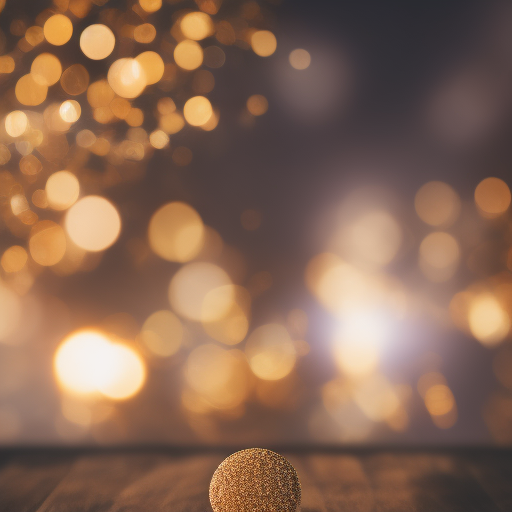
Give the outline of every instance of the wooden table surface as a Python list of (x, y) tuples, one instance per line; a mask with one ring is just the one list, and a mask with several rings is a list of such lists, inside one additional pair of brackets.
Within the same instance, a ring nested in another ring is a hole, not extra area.
[[(482, 512), (493, 511), (512, 512), (512, 451), (493, 449), (401, 450), (388, 449), (316, 450), (278, 450), (291, 461), (298, 471), (303, 491), (302, 512), (444, 512)], [(154, 448), (104, 451), (31, 449), (0, 451), (0, 512), (137, 512), (210, 512), (208, 488), (211, 477), (218, 464), (233, 450), (178, 450)]]

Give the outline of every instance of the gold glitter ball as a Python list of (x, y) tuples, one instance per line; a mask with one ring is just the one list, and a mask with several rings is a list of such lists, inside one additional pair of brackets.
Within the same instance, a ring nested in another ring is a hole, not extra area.
[(210, 501), (214, 512), (296, 512), (300, 506), (301, 496), (301, 489), (298, 476), (294, 468), (286, 458), (270, 450), (257, 448), (237, 452), (226, 458), (219, 466), (212, 477), (209, 493)]

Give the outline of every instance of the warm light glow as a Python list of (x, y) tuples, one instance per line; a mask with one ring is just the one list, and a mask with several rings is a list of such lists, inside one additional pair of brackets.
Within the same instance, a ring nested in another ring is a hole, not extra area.
[(45, 189), (48, 205), (55, 210), (65, 210), (74, 204), (79, 197), (80, 187), (79, 182), (75, 175), (68, 171), (64, 170), (65, 171), (59, 171), (51, 175), (47, 180)]
[(248, 98), (246, 105), (248, 110), (252, 115), (257, 116), (262, 115), (267, 112), (268, 108), (268, 102), (266, 98), (262, 95), (253, 95)]
[(150, 144), (156, 149), (162, 149), (168, 146), (170, 140), (168, 135), (162, 130), (154, 130), (149, 137)]
[(133, 349), (121, 343), (114, 343), (104, 334), (98, 331), (90, 330), (84, 330), (73, 333), (64, 340), (57, 350), (54, 359), (55, 375), (60, 385), (67, 391), (74, 394), (85, 395), (101, 394), (115, 400), (122, 400), (130, 398), (140, 390), (145, 380), (145, 367), (141, 358)]
[(12, 137), (18, 137), (22, 135), (27, 130), (28, 124), (28, 119), (25, 113), (21, 111), (17, 110), (8, 114), (5, 119), (5, 128), (8, 135)]
[(81, 109), (80, 105), (77, 101), (73, 100), (67, 100), (61, 104), (59, 109), (59, 113), (63, 121), (70, 123), (76, 122), (80, 117), (81, 113)]
[(64, 71), (60, 79), (61, 86), (66, 93), (74, 96), (79, 95), (86, 91), (89, 84), (89, 74), (86, 68), (80, 64), (73, 64)]
[(246, 352), (250, 367), (254, 374), (258, 377), (265, 380), (278, 380), (284, 378), (291, 372), (295, 365), (296, 361), (296, 350), (288, 332), (284, 327), (278, 324), (268, 324), (259, 327), (252, 332), (247, 341), (246, 346)]
[(452, 392), (445, 384), (436, 384), (426, 390), (424, 399), (427, 409), (432, 416), (441, 416), (447, 414), (453, 409), (455, 402)]
[(492, 294), (486, 293), (477, 296), (472, 300), (469, 307), (468, 320), (470, 329), (473, 336), (483, 344), (487, 346), (493, 346), (501, 342), (508, 335), (511, 326), (510, 322), (510, 318), (499, 302)]
[(301, 49), (296, 49), (291, 52), (289, 56), (289, 60), (290, 64), (294, 69), (301, 70), (307, 69), (310, 65), (311, 61), (311, 57), (308, 51)]
[(124, 98), (134, 98), (140, 95), (146, 86), (147, 81), (144, 69), (136, 59), (128, 58), (122, 58), (115, 61), (110, 67), (108, 73), (108, 82), (115, 93)]
[(89, 58), (93, 60), (102, 60), (109, 56), (113, 51), (115, 44), (115, 37), (111, 29), (104, 25), (100, 24), (95, 24), (89, 26), (83, 30), (80, 39), (80, 47), (83, 53)]
[(30, 235), (29, 244), (30, 254), (35, 262), (43, 266), (51, 266), (57, 264), (64, 256), (66, 249), (66, 237), (64, 231), (61, 226), (50, 220), (44, 220), (37, 223), (32, 229)]
[(389, 335), (390, 326), (385, 316), (369, 309), (349, 309), (345, 314), (340, 327), (334, 337), (333, 349), (335, 361), (341, 371), (351, 377), (358, 377), (371, 374), (377, 368), (383, 343)]
[(22, 319), (22, 311), (20, 299), (15, 293), (8, 288), (0, 284), (0, 342), (8, 341), (9, 337), (16, 331)]
[(475, 191), (475, 202), (482, 216), (489, 218), (494, 218), (499, 216), (509, 209), (511, 201), (511, 193), (507, 184), (499, 178), (489, 177), (480, 182)]
[(193, 126), (200, 126), (204, 125), (209, 121), (213, 114), (213, 110), (211, 104), (207, 98), (203, 96), (196, 96), (191, 98), (185, 103), (183, 111), (186, 121)]
[(73, 242), (83, 249), (94, 252), (104, 250), (111, 246), (117, 239), (119, 235), (121, 227), (121, 220), (118, 212), (114, 206), (106, 199), (102, 197), (91, 195), (81, 199), (72, 206), (67, 212), (65, 222), (66, 231)]
[(435, 232), (425, 237), (420, 246), (419, 251), (419, 264), (422, 271), (427, 278), (434, 282), (444, 282), (451, 278), (456, 272), (460, 257), (460, 250), (458, 242), (452, 235), (442, 232)]
[(241, 352), (236, 350), (225, 350), (213, 344), (206, 344), (195, 348), (190, 354), (185, 365), (185, 379), (190, 388), (212, 407), (219, 409), (231, 409), (243, 403), (247, 396), (249, 389), (249, 380), (247, 374), (247, 365)]
[(354, 391), (354, 400), (368, 418), (373, 421), (378, 422), (383, 421), (393, 416), (400, 406), (400, 401), (389, 381), (383, 375), (375, 375), (364, 380), (357, 385)]
[(185, 38), (197, 41), (204, 39), (212, 34), (214, 29), (212, 21), (209, 15), (203, 12), (192, 12), (184, 15), (180, 23), (180, 28)]
[(62, 67), (59, 59), (55, 56), (49, 53), (42, 53), (37, 56), (32, 63), (30, 73), (36, 83), (46, 86), (51, 86), (58, 82), (62, 73)]
[[(227, 285), (213, 289), (205, 295), (203, 302), (203, 327), (206, 333), (214, 339), (228, 345), (236, 345), (245, 339), (249, 328), (249, 319), (251, 299), (247, 290), (243, 287), (231, 285)], [(225, 305), (232, 301), (229, 309)], [(216, 317), (215, 320), (207, 320), (213, 316)]]
[(177, 44), (174, 50), (174, 58), (177, 65), (186, 70), (193, 70), (198, 68), (203, 63), (203, 51), (201, 46), (197, 42), (189, 40), (184, 40)]
[(415, 208), (418, 215), (424, 222), (432, 226), (448, 226), (454, 223), (457, 219), (460, 213), (461, 204), (459, 196), (452, 187), (445, 183), (437, 181), (432, 181), (422, 186), (415, 195)]
[(401, 245), (402, 239), (402, 231), (395, 218), (385, 211), (377, 210), (365, 213), (343, 228), (334, 241), (335, 247), (339, 249), (345, 257), (355, 265), (373, 269), (384, 267), (394, 259)]
[(252, 49), (256, 54), (260, 56), (265, 57), (272, 55), (275, 51), (277, 46), (277, 42), (275, 37), (273, 33), (267, 30), (261, 30), (254, 32), (251, 36), (250, 41)]
[(177, 271), (171, 281), (169, 288), (169, 300), (172, 307), (178, 314), (191, 320), (211, 322), (223, 317), (228, 313), (233, 303), (235, 290), (231, 287), (231, 293), (221, 295), (217, 303), (211, 304), (211, 308), (204, 307), (205, 299), (208, 294), (217, 288), (232, 284), (230, 279), (226, 272), (219, 267), (211, 263), (196, 262), (187, 264)]
[(148, 51), (140, 54), (136, 57), (136, 60), (140, 65), (144, 72), (146, 80), (147, 85), (155, 84), (161, 79), (164, 73), (164, 63), (161, 57), (158, 53), (152, 51)]
[(139, 0), (139, 3), (143, 10), (149, 13), (152, 13), (157, 11), (161, 8), (162, 4), (162, 0)]
[(35, 106), (39, 105), (46, 100), (48, 90), (48, 86), (37, 83), (31, 73), (21, 76), (16, 84), (15, 91), (16, 98), (21, 104), (29, 106)]
[(69, 18), (61, 14), (55, 14), (46, 20), (43, 29), (46, 40), (51, 44), (57, 46), (63, 45), (69, 41), (73, 32), (73, 25)]
[(189, 261), (197, 255), (203, 246), (204, 232), (204, 226), (201, 218), (195, 209), (185, 203), (179, 202), (172, 202), (163, 206), (154, 213), (149, 223), (148, 234), (149, 242), (152, 250), (161, 257), (170, 261), (184, 262)]
[(18, 272), (24, 268), (26, 264), (28, 259), (28, 255), (26, 250), (22, 246), (15, 245), (8, 248), (3, 254), (1, 258), (0, 263), (3, 269), (7, 273), (11, 273)]
[(183, 336), (183, 328), (181, 322), (178, 317), (169, 311), (162, 310), (154, 313), (147, 318), (143, 325), (140, 335), (141, 340), (151, 353), (159, 357), (168, 357), (174, 355), (181, 347)]

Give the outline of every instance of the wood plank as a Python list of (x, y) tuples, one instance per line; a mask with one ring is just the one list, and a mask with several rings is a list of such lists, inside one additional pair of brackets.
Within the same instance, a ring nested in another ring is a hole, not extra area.
[(164, 457), (151, 454), (92, 454), (79, 457), (68, 473), (48, 496), (36, 512), (87, 512), (108, 510), (112, 505), (119, 494), (128, 486), (138, 479), (142, 479), (155, 466), (159, 464)]
[(495, 453), (485, 453), (470, 457), (467, 462), (468, 470), (493, 500), (497, 508), (502, 512), (508, 512), (512, 511), (512, 457), (508, 454)]
[(159, 512), (204, 512), (211, 510), (208, 494), (210, 481), (214, 471), (225, 457), (221, 455), (192, 455), (181, 457), (174, 457), (167, 460), (138, 480), (123, 490), (118, 496), (109, 511), (114, 512), (136, 511)]
[[(313, 510), (319, 510), (329, 512), (339, 511), (362, 512), (373, 512), (374, 499), (372, 490), (360, 460), (356, 455), (322, 454), (305, 456), (301, 465), (301, 474), (306, 474), (306, 506)], [(314, 484), (313, 496), (308, 497), (308, 493), (310, 482)], [(322, 502), (317, 503), (320, 498)]]
[(13, 456), (8, 463), (0, 471), (0, 512), (32, 512), (37, 510), (42, 503), (69, 471), (74, 459), (69, 456), (59, 456), (43, 454), (29, 455)]
[(364, 466), (374, 489), (375, 499), (375, 512), (386, 512), (392, 510), (398, 512), (499, 512), (493, 500), (470, 474), (464, 464), (456, 457), (452, 455), (428, 454), (405, 454), (383, 453), (364, 458)]

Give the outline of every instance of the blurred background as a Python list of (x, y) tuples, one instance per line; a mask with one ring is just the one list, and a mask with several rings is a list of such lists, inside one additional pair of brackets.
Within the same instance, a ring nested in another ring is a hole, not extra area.
[(449, 2), (256, 0), (1, 0), (0, 21), (0, 445), (165, 443), (193, 445), (346, 444), (512, 444), (512, 222), (510, 212), (512, 172), (512, 6), (503, 0), (453, 0)]

